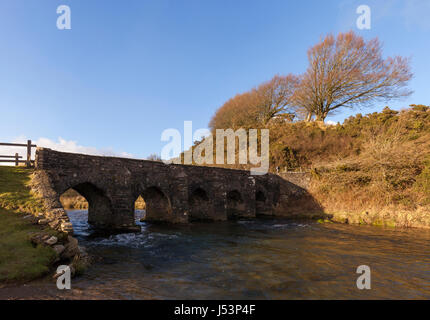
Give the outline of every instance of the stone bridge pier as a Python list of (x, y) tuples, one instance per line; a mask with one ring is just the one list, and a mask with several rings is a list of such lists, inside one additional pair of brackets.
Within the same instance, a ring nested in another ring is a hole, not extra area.
[(208, 167), (168, 164), (160, 162), (111, 157), (93, 156), (60, 152), (45, 148), (38, 148), (36, 152), (35, 171), (32, 184), (33, 190), (43, 198), (48, 215), (55, 225), (61, 229), (61, 225), (69, 225), (67, 216), (60, 202), (60, 196), (69, 189), (73, 189), (80, 193), (89, 202), (88, 220), (91, 225), (97, 228), (113, 230), (136, 230), (135, 219), (135, 201), (141, 195), (146, 202), (146, 220), (157, 222), (184, 223), (196, 221), (219, 221), (231, 219), (254, 218), (259, 215), (271, 216), (285, 210), (285, 201), (301, 193), (303, 189), (274, 175), (253, 176), (247, 171)]

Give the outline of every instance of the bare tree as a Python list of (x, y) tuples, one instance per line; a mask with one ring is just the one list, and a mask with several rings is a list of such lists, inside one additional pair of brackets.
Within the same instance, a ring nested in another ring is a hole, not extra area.
[(154, 153), (152, 154), (150, 154), (146, 159), (146, 160), (155, 161), (162, 161), (161, 157), (158, 154)]
[(244, 92), (246, 93), (238, 94), (230, 99), (222, 106), (217, 110), (215, 114), (210, 121), (209, 126), (213, 129), (225, 129), (230, 128), (234, 129), (252, 127), (256, 120), (255, 109), (255, 105), (256, 101), (254, 93), (248, 92)]
[(217, 111), (211, 120), (209, 125), (212, 129), (221, 128), (225, 129), (230, 128), (234, 129), (241, 128), (248, 128), (265, 127), (271, 119), (276, 117), (291, 120), (294, 116), (294, 110), (291, 106), (291, 98), (295, 89), (299, 83), (298, 77), (293, 75), (281, 76), (277, 75), (272, 79), (247, 92), (237, 95), (229, 100), (221, 107)]
[(294, 117), (294, 110), (291, 106), (291, 99), (296, 88), (299, 83), (299, 78), (294, 75), (290, 74), (286, 76), (281, 76), (277, 75), (271, 80), (258, 86), (253, 92), (255, 96), (256, 102), (255, 106), (256, 106), (257, 117), (260, 123), (264, 126), (266, 126), (270, 120), (276, 117), (281, 117), (290, 120)]
[(398, 57), (382, 59), (382, 48), (377, 38), (367, 41), (353, 32), (339, 34), (336, 39), (332, 35), (328, 35), (324, 40), (309, 49), (308, 54), (309, 66), (306, 72), (302, 77), (300, 86), (296, 91), (293, 98), (295, 104), (309, 122), (314, 115), (316, 121), (324, 121), (327, 116), (340, 108), (366, 107), (377, 101), (384, 101), (409, 96), (412, 92), (406, 88), (412, 76), (409, 64), (409, 59)]

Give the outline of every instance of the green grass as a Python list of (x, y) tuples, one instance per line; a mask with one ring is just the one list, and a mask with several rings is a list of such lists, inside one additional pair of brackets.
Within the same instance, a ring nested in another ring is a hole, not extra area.
[(34, 213), (41, 212), (43, 208), (41, 200), (34, 197), (31, 193), (28, 185), (30, 181), (32, 170), (20, 167), (0, 167), (0, 283), (17, 282), (35, 279), (47, 273), (56, 255), (54, 251), (49, 247), (40, 246), (34, 247), (30, 240), (31, 233), (42, 232), (58, 236), (55, 231), (46, 226), (33, 225), (29, 219), (23, 219), (24, 213)]
[(33, 170), (21, 167), (12, 167), (0, 166), (0, 207), (10, 210), (21, 212), (36, 213), (43, 210), (42, 200), (35, 198), (31, 193), (28, 185), (30, 181)]
[[(32, 224), (24, 218), (23, 220), (23, 215), (0, 208), (0, 283), (30, 280), (37, 278), (44, 275), (49, 271), (49, 267), (55, 258), (56, 254), (50, 247), (39, 246), (34, 247), (29, 239), (32, 232), (41, 232), (42, 227)], [(49, 230), (44, 230), (44, 232), (49, 233)]]

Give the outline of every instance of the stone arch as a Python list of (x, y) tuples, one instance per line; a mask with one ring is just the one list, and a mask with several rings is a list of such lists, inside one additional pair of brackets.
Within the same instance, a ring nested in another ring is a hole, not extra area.
[(266, 197), (264, 192), (260, 190), (257, 190), (256, 193), (256, 201), (259, 201), (264, 203), (265, 201), (266, 203)]
[(136, 199), (134, 203), (134, 218), (141, 221), (144, 221), (146, 207), (146, 203), (142, 195), (139, 195)]
[(140, 194), (144, 200), (146, 205), (145, 210), (145, 214), (144, 221), (167, 221), (171, 218), (172, 212), (172, 208), (170, 200), (166, 194), (160, 188), (155, 186), (150, 187), (146, 188), (138, 195), (134, 199), (136, 201)]
[(211, 205), (209, 198), (206, 191), (198, 186), (191, 194), (189, 198), (189, 208), (190, 206), (189, 215), (189, 221), (199, 221), (212, 220), (211, 215), (210, 209)]
[(112, 206), (111, 202), (109, 198), (103, 190), (92, 183), (88, 182), (81, 182), (83, 183), (78, 183), (68, 188), (62, 194), (68, 190), (73, 189), (80, 195), (85, 198), (88, 203), (88, 223), (92, 226), (96, 228), (109, 228), (113, 223)]
[(261, 190), (256, 190), (255, 195), (256, 211), (256, 215), (267, 215), (269, 214), (268, 209), (268, 200), (265, 192)]
[(245, 215), (245, 203), (240, 192), (237, 190), (232, 190), (227, 193), (226, 198), (226, 203), (227, 219), (231, 220), (235, 220)]
[(74, 189), (70, 188), (62, 194), (60, 196), (60, 201), (62, 205), (65, 210), (88, 210), (88, 203), (87, 199), (80, 194)]

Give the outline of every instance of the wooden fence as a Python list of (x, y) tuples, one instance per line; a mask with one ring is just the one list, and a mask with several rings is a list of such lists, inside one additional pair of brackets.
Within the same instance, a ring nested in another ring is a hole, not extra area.
[(31, 149), (37, 147), (37, 146), (33, 144), (31, 140), (27, 140), (27, 144), (4, 143), (0, 143), (0, 148), (1, 146), (16, 147), (26, 147), (27, 149), (27, 159), (25, 160), (19, 160), (23, 158), (23, 157), (18, 155), (18, 153), (15, 153), (15, 155), (0, 155), (0, 163), (13, 163), (17, 166), (21, 163), (25, 163), (27, 167), (32, 167), (30, 166), (34, 165), (34, 160), (31, 160)]

